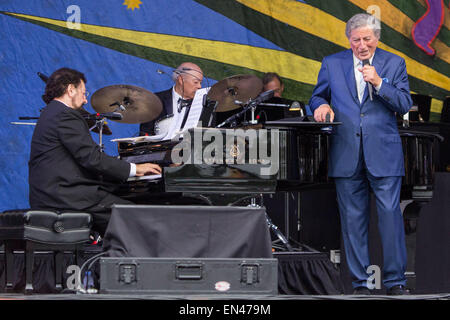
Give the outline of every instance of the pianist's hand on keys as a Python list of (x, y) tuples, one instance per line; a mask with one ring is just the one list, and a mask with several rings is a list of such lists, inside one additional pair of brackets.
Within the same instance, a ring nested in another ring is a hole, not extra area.
[(160, 166), (156, 164), (150, 163), (144, 163), (140, 164), (136, 164), (136, 176), (142, 176), (152, 174), (161, 174), (162, 170)]

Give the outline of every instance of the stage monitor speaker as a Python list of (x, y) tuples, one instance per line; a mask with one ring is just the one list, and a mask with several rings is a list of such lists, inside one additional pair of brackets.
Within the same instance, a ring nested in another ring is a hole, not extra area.
[(166, 295), (175, 294), (181, 295), (188, 294), (245, 294), (278, 295), (278, 260), (273, 258), (262, 259), (218, 258), (100, 258), (100, 292), (110, 294), (162, 294)]
[(265, 208), (260, 207), (205, 206), (145, 205), (113, 205), (111, 216), (104, 239), (104, 248), (108, 253), (108, 257), (153, 257), (176, 258), (180, 257), (191, 258), (272, 258), (272, 252), (269, 227), (267, 222)]

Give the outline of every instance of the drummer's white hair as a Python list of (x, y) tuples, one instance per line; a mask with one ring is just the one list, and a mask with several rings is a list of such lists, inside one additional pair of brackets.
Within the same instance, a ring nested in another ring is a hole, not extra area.
[(177, 80), (178, 76), (182, 75), (182, 74), (184, 71), (179, 68), (175, 69), (172, 73), (172, 79), (175, 83)]
[(179, 75), (180, 76), (189, 75), (200, 80), (198, 77), (190, 72), (188, 71), (193, 71), (198, 73), (202, 75), (203, 77), (203, 73), (200, 71), (196, 70), (192, 68), (179, 66), (172, 72), (172, 79), (175, 83), (177, 80)]
[(368, 26), (373, 30), (374, 34), (377, 38), (378, 39), (380, 38), (381, 30), (381, 26), (380, 22), (375, 16), (365, 13), (361, 13), (355, 15), (347, 21), (345, 33), (348, 39), (349, 39), (352, 31), (359, 28)]

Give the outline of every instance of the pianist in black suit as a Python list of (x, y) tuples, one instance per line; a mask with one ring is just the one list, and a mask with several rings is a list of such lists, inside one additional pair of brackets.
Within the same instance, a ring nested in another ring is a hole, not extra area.
[(172, 74), (172, 78), (174, 82), (174, 86), (167, 90), (155, 93), (161, 100), (163, 105), (163, 109), (159, 116), (154, 120), (140, 124), (140, 135), (155, 135), (155, 123), (164, 118), (173, 115), (170, 121), (172, 121), (172, 125), (176, 125), (177, 121), (182, 128), (183, 121), (187, 118), (190, 106), (197, 90), (201, 88), (203, 77), (203, 73), (200, 67), (193, 63), (187, 62), (183, 63), (174, 70)]
[(35, 209), (77, 210), (93, 213), (94, 227), (102, 235), (107, 225), (112, 204), (128, 204), (132, 203), (112, 194), (116, 182), (124, 182), (131, 176), (142, 176), (148, 174), (157, 174), (161, 172), (159, 165), (147, 163), (141, 164), (131, 164), (101, 152), (101, 148), (92, 138), (86, 121), (77, 110), (87, 103), (86, 80), (84, 75), (78, 71), (66, 68), (62, 68), (54, 72), (47, 82), (43, 99), (48, 104), (43, 110), (38, 121), (32, 138), (29, 165), (29, 196), (30, 208)]

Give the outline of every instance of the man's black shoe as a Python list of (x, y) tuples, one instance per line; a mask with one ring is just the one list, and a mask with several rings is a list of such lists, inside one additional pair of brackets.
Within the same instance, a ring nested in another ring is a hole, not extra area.
[(353, 295), (369, 295), (371, 294), (369, 289), (367, 287), (361, 286), (360, 287), (356, 287), (353, 292)]
[(388, 289), (387, 294), (388, 295), (410, 295), (409, 290), (406, 289), (405, 286), (401, 285), (396, 285)]

